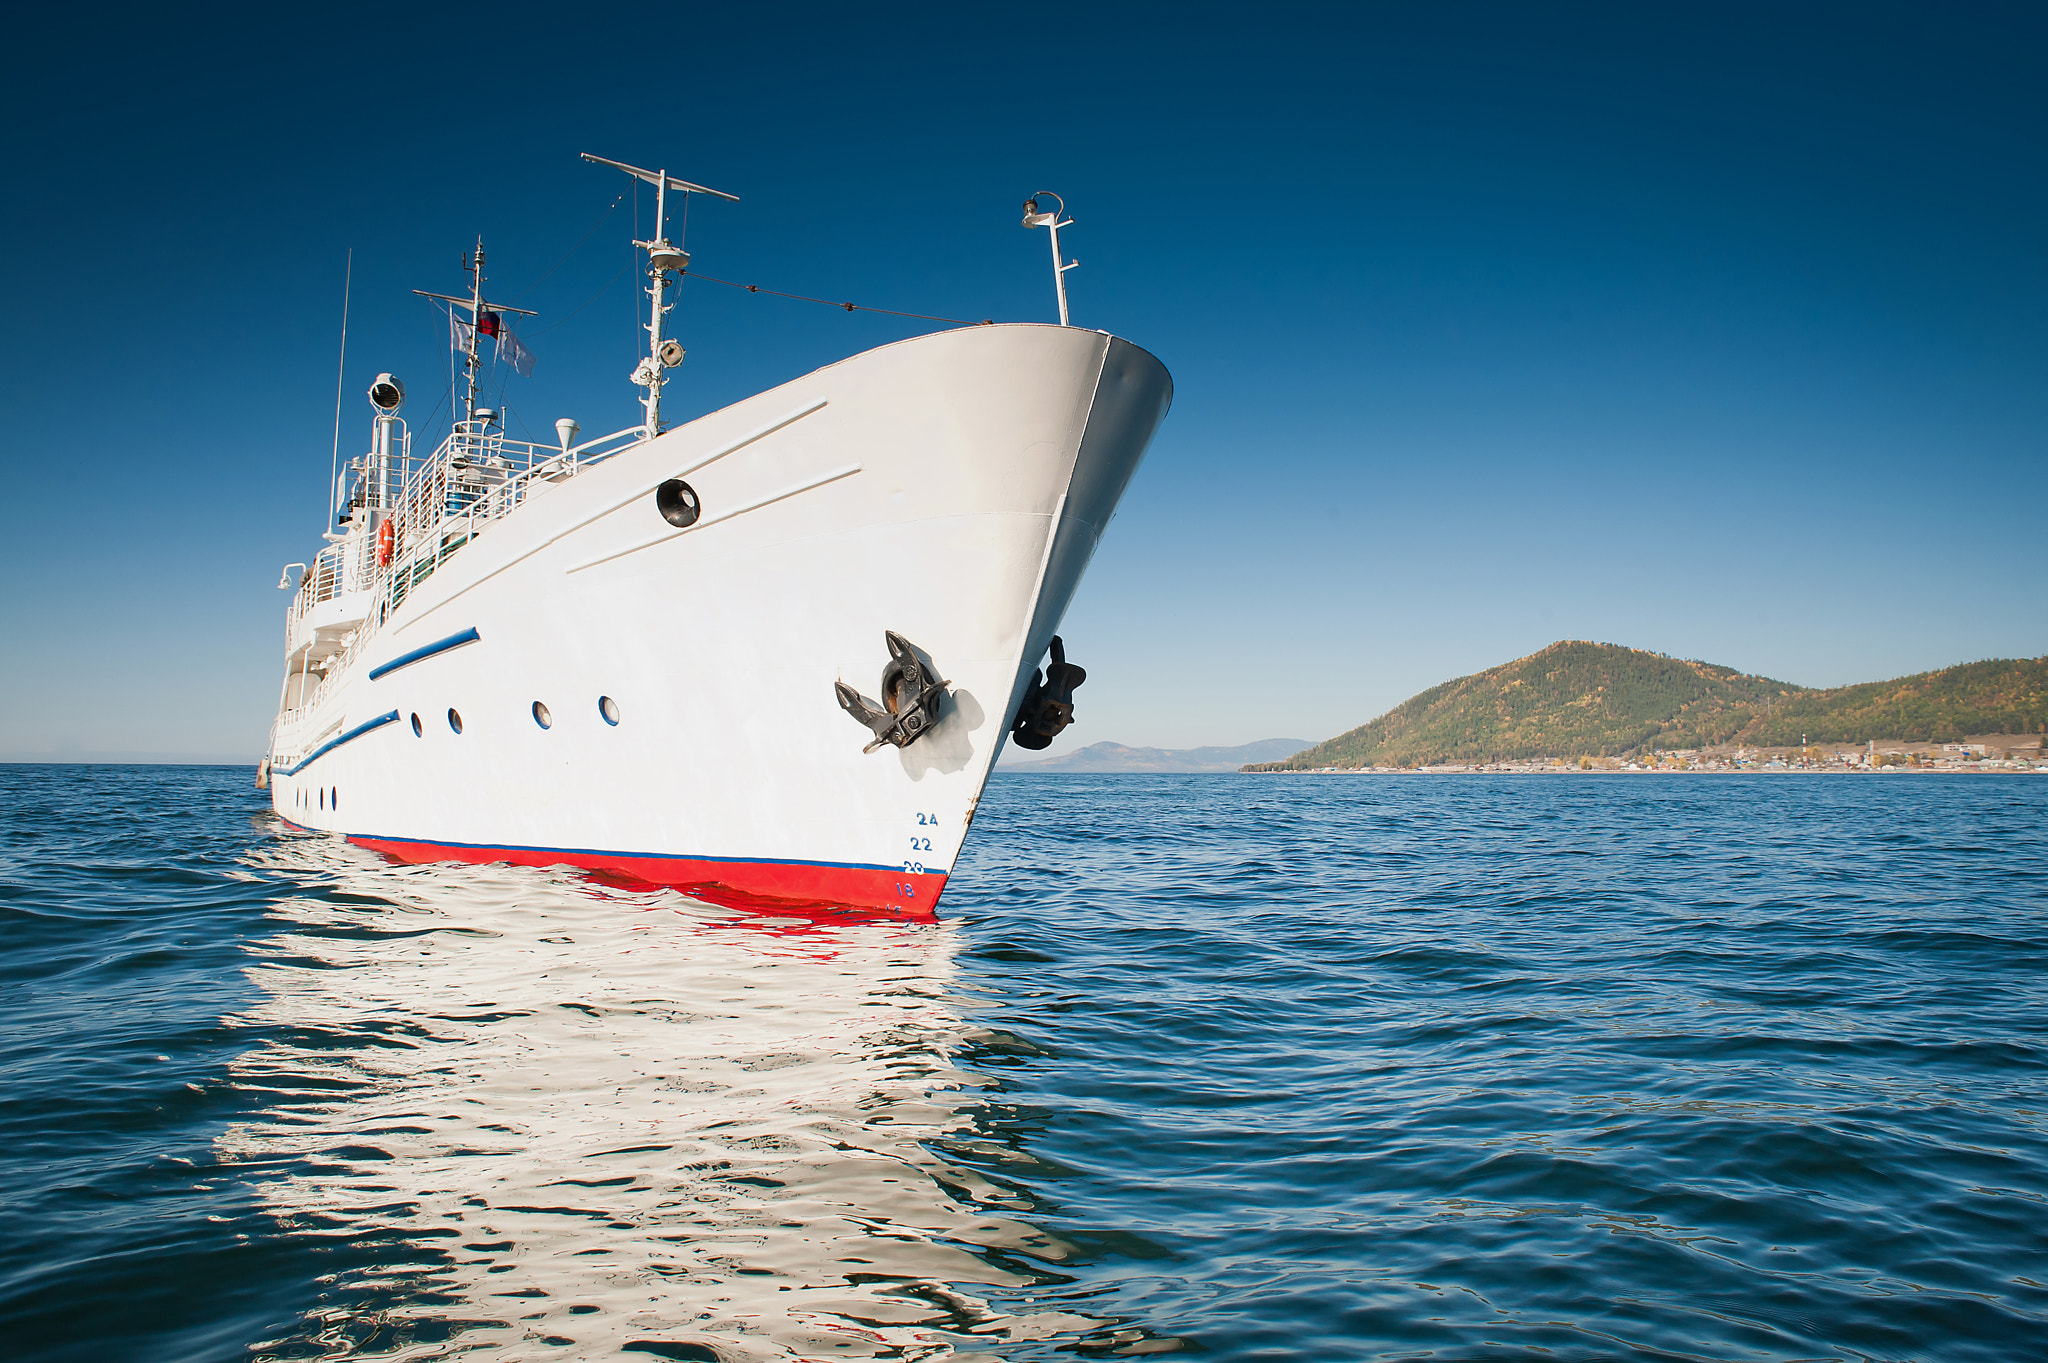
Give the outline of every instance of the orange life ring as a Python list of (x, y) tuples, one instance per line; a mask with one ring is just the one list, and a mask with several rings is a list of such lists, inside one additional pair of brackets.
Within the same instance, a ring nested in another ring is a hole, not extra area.
[(377, 563), (379, 567), (388, 566), (392, 559), (395, 545), (395, 529), (392, 521), (387, 519), (380, 522), (377, 532)]

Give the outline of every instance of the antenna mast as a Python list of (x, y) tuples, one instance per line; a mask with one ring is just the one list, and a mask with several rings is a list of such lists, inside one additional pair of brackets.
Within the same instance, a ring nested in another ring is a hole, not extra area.
[(665, 370), (681, 364), (684, 349), (673, 340), (663, 344), (662, 317), (674, 305), (663, 302), (671, 270), (679, 276), (687, 270), (688, 253), (668, 241), (665, 231), (665, 193), (672, 188), (683, 193), (704, 193), (738, 203), (737, 196), (668, 176), (665, 169), (650, 171), (586, 153), (581, 158), (589, 162), (613, 167), (657, 187), (657, 225), (651, 241), (633, 241), (634, 246), (647, 251), (650, 303), (648, 352), (631, 375), (632, 381), (644, 387), (645, 438), (650, 440), (661, 434), (660, 399)]
[(345, 268), (344, 313), (342, 321), (340, 353), (337, 371), (337, 390), (335, 406), (334, 433), (329, 481), (330, 509), (322, 533), (331, 533), (338, 513), (339, 487), (338, 450), (341, 400), (344, 374), (350, 290), (352, 283), (352, 246), (348, 251)]

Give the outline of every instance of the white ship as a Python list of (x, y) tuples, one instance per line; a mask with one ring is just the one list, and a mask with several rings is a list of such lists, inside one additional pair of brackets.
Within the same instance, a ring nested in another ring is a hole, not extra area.
[(286, 617), (286, 667), (268, 755), (258, 773), (281, 817), (406, 860), (565, 864), (678, 888), (713, 903), (830, 905), (924, 915), (935, 907), (1004, 741), (1042, 748), (1069, 721), (1082, 670), (1065, 662), (1054, 633), (1099, 540), (1171, 399), (1171, 380), (1157, 359), (1124, 339), (1068, 325), (1057, 213), (1027, 202), (1025, 225), (1050, 227), (1060, 324), (963, 326), (873, 349), (669, 430), (661, 419), (662, 385), (683, 354), (662, 323), (688, 256), (664, 235), (668, 192), (727, 195), (656, 172), (604, 161), (657, 186), (656, 232), (645, 243), (650, 299), (642, 424), (580, 444), (574, 421), (558, 421), (559, 447), (512, 440), (478, 399), (478, 348), (511, 310), (486, 299), (482, 247), (471, 260), (468, 296), (430, 295), (455, 311), (467, 366), (452, 433), (425, 457), (414, 456), (400, 382), (386, 373), (371, 387), (372, 445), (337, 481), (338, 528), (301, 578)]

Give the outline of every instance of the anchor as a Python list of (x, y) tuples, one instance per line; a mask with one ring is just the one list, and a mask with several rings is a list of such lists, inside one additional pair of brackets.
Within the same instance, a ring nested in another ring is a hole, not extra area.
[(885, 641), (891, 657), (880, 678), (881, 702), (872, 701), (841, 680), (833, 684), (839, 706), (876, 736), (862, 751), (868, 754), (887, 744), (905, 748), (922, 737), (935, 725), (949, 682), (940, 679), (906, 639), (892, 631), (885, 631)]
[(1033, 750), (1045, 749), (1074, 719), (1073, 691), (1087, 679), (1085, 669), (1066, 662), (1062, 639), (1056, 634), (1050, 642), (1051, 660), (1042, 673), (1036, 668), (1011, 729), (1011, 739), (1020, 747)]

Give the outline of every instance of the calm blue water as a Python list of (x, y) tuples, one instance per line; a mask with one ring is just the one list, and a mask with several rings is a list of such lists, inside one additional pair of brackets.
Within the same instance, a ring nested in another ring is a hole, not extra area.
[(275, 824), (241, 769), (0, 767), (0, 1350), (17, 1360), (1075, 1358), (1194, 1350), (1216, 1359), (2029, 1359), (2048, 1355), (2048, 779), (1980, 777), (998, 777), (936, 926), (763, 919), (546, 870), (406, 867)]

